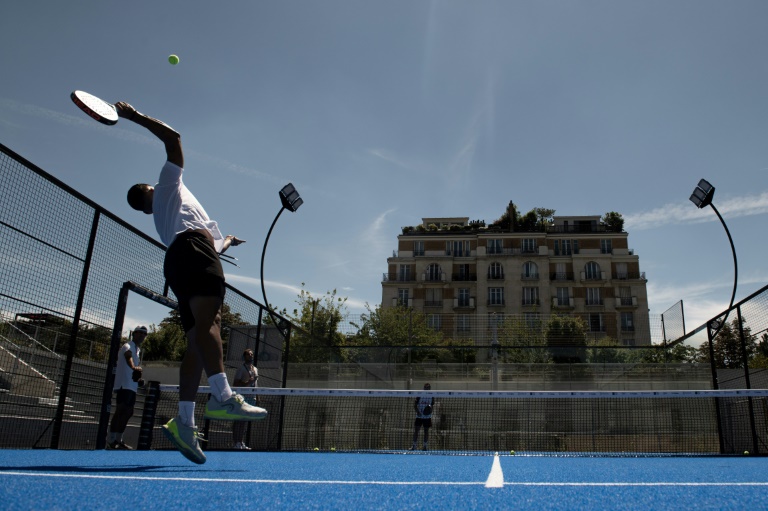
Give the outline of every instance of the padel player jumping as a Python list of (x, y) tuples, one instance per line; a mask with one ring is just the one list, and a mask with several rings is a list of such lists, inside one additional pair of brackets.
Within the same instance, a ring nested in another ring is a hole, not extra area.
[(180, 134), (164, 123), (140, 113), (128, 103), (119, 102), (115, 105), (119, 116), (146, 128), (164, 143), (168, 159), (161, 171), (158, 182), (154, 187), (147, 184), (136, 184), (128, 191), (128, 203), (135, 209), (154, 216), (154, 222), (161, 240), (168, 247), (164, 262), (164, 276), (178, 301), (180, 317), (189, 344), (180, 367), (179, 415), (162, 427), (164, 434), (189, 460), (199, 464), (205, 463), (206, 458), (200, 447), (201, 438), (194, 422), (195, 399), (204, 369), (211, 389), (211, 398), (206, 406), (205, 417), (218, 420), (247, 421), (262, 419), (268, 414), (266, 410), (246, 403), (243, 397), (231, 390), (224, 370), (221, 334), (221, 310), (225, 293), (224, 275), (219, 256), (231, 246), (236, 246), (244, 242), (233, 235), (223, 237), (216, 222), (211, 220), (202, 206), (182, 182), (184, 161)]

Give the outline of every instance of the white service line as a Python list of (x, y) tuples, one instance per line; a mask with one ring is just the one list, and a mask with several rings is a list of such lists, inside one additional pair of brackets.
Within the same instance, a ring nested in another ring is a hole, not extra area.
[[(167, 477), (133, 476), (94, 475), (84, 474), (38, 473), (8, 471), (2, 471), (0, 474), (27, 477), (75, 478), (80, 479), (131, 480), (161, 481), (198, 482), (223, 483), (221, 482), (241, 483), (283, 484), (330, 485), (369, 485), (402, 486), (428, 485), (441, 486), (473, 486), (486, 485), (482, 482), (416, 481), (355, 481), (333, 480), (300, 480), (238, 479)], [(506, 481), (504, 486), (583, 487), (658, 487), (662, 486), (719, 487), (743, 486), (748, 487), (768, 487), (768, 482), (622, 482), (512, 482)]]

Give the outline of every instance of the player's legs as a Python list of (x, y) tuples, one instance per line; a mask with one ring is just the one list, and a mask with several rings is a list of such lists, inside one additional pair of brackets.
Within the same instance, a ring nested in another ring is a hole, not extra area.
[(124, 443), (122, 437), (128, 423), (134, 412), (136, 393), (127, 389), (118, 389), (116, 399), (116, 409), (110, 427), (110, 434), (107, 444), (109, 448), (128, 448)]
[[(222, 342), (220, 335), (221, 316), (220, 312), (221, 300), (215, 296), (198, 296), (189, 299), (189, 311), (193, 319), (193, 325), (186, 333), (188, 341), (188, 348), (180, 367), (180, 401), (194, 401), (199, 385), (203, 369), (207, 376), (224, 373)], [(218, 400), (221, 396), (215, 396)]]

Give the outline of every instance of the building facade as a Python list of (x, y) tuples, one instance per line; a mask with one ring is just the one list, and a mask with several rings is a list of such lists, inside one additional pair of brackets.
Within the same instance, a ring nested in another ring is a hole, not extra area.
[(477, 337), (478, 325), (489, 325), (512, 314), (531, 322), (556, 314), (582, 317), (592, 340), (609, 337), (625, 345), (650, 345), (651, 341), (645, 273), (640, 271), (639, 258), (628, 246), (628, 233), (603, 224), (599, 216), (555, 216), (545, 226), (525, 231), (510, 228), (486, 227), (465, 217), (443, 218), (422, 218), (422, 224), (413, 228), (406, 227), (398, 238), (398, 248), (387, 261), (388, 269), (382, 280), (382, 308), (405, 306), (426, 314), (430, 325), (455, 338)]

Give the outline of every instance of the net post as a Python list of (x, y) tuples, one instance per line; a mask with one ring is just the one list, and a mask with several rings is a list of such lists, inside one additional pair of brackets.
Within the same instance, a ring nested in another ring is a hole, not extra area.
[(127, 308), (128, 294), (131, 284), (130, 282), (125, 282), (121, 288), (118, 299), (118, 303), (110, 345), (109, 355), (105, 377), (105, 381), (103, 389), (100, 416), (95, 445), (97, 450), (103, 450), (106, 446), (106, 439), (111, 409), (112, 396), (114, 384), (114, 372), (116, 365), (122, 334), (125, 313)]
[(160, 397), (160, 381), (149, 381), (145, 386), (146, 393), (140, 426), (137, 446), (137, 450), (150, 450), (152, 444), (154, 425), (157, 407)]

